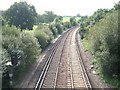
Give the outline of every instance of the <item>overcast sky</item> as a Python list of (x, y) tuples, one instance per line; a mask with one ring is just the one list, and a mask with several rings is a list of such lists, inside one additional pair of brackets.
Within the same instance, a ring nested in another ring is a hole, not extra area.
[(120, 0), (0, 0), (0, 10), (5, 10), (9, 8), (11, 4), (12, 5), (15, 2), (24, 1), (28, 2), (28, 4), (34, 5), (36, 9), (37, 13), (42, 14), (45, 12), (43, 11), (53, 11), (55, 14), (60, 15), (71, 15), (71, 16), (79, 14), (82, 15), (92, 15), (94, 11), (98, 10), (96, 9), (104, 8), (108, 8), (108, 9), (112, 8), (115, 4), (116, 3), (119, 1), (120, 1)]

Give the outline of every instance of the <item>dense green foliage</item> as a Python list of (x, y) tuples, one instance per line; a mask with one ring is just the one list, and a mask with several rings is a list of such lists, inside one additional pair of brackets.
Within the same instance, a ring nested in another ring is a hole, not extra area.
[(90, 30), (91, 43), (92, 47), (93, 50), (92, 50), (98, 61), (99, 65), (99, 67), (102, 73), (107, 74), (109, 76), (114, 77), (114, 75), (115, 75), (119, 76), (120, 74), (118, 66), (120, 65), (120, 56), (118, 54), (118, 46), (120, 42), (120, 40), (118, 38), (118, 14), (116, 11), (115, 13), (109, 14), (97, 24), (93, 27)]
[(70, 20), (71, 25), (74, 26), (77, 24), (76, 21), (77, 20), (73, 17), (71, 17)]
[(15, 26), (20, 28), (23, 29), (32, 29), (33, 26), (35, 22), (35, 18), (37, 14), (35, 9), (34, 6), (29, 5), (25, 2), (21, 2), (19, 3), (15, 2), (6, 12), (5, 14), (5, 18), (9, 25), (15, 25)]
[(49, 26), (45, 24), (44, 25), (42, 24), (38, 26), (34, 31), (34, 35), (38, 40), (39, 44), (40, 44), (42, 49), (46, 49), (44, 48), (50, 43), (53, 38), (53, 35), (49, 28)]
[(36, 24), (42, 23), (46, 23), (53, 22), (57, 15), (55, 14), (51, 11), (45, 11), (45, 13), (41, 15), (37, 15), (36, 22)]
[(68, 28), (72, 27), (71, 26), (70, 22), (63, 22), (63, 18), (61, 16), (57, 16), (54, 21), (55, 22), (51, 23), (49, 27), (52, 32), (54, 37), (58, 36), (60, 34), (65, 30)]
[[(36, 38), (35, 37), (30, 35), (29, 33), (25, 32), (20, 32), (20, 30), (19, 30), (15, 27), (14, 26), (10, 27), (8, 26), (4, 26), (2, 29), (2, 35), (3, 39), (2, 44), (3, 52), (1, 52), (5, 55), (2, 55), (2, 59), (4, 71), (3, 71), (6, 75), (5, 71), (6, 73), (6, 64), (9, 60), (12, 63), (14, 71), (13, 79), (19, 79), (19, 76), (24, 72), (22, 71), (26, 71), (24, 70), (29, 67), (29, 65), (33, 63), (36, 59), (39, 54), (40, 50), (40, 46)], [(3, 82), (4, 80), (4, 74), (3, 76)]]
[(62, 32), (63, 28), (62, 30), (62, 25), (60, 24), (56, 24), (56, 27), (58, 31), (58, 34), (61, 34), (63, 31)]
[(50, 29), (53, 34), (54, 37), (57, 37), (58, 33), (58, 31), (56, 27), (52, 24), (52, 25), (49, 26)]
[(89, 16), (81, 16), (81, 19), (79, 20), (81, 28), (80, 29), (81, 38), (82, 40), (85, 36), (86, 38), (87, 33), (88, 35), (89, 29), (89, 28), (93, 26), (97, 23), (103, 18), (104, 18), (104, 17), (108, 12), (108, 10), (106, 9), (99, 9), (95, 12), (94, 13), (93, 15), (88, 17)]
[[(0, 71), (5, 72), (7, 71), (7, 66), (8, 65), (4, 64), (10, 61), (10, 57), (7, 51), (8, 50), (2, 49), (1, 55), (2, 57), (1, 56), (2, 64), (2, 70)], [(3, 73), (3, 75), (4, 75), (4, 74)]]
[[(120, 63), (120, 57), (119, 53), (120, 49), (120, 40), (118, 32), (119, 32), (119, 25), (120, 20), (118, 19), (120, 14), (118, 13), (120, 12), (116, 11), (120, 9), (115, 6), (117, 8), (112, 8), (111, 10), (101, 9), (96, 12), (91, 16), (84, 19), (84, 23), (81, 23), (81, 26), (80, 33), (82, 37), (83, 41), (83, 43), (91, 53), (93, 55), (94, 59), (92, 60), (92, 64), (94, 64), (96, 68), (97, 73), (99, 73), (102, 79), (103, 79), (107, 82), (115, 86), (120, 88), (120, 67), (119, 69)], [(88, 32), (84, 32), (85, 29)], [(116, 4), (117, 6), (119, 5), (117, 4)], [(90, 23), (91, 21), (92, 23), (92, 24)], [(85, 45), (88, 44), (90, 45)], [(94, 24), (93, 22), (94, 20)], [(88, 46), (90, 47), (87, 47)]]
[[(6, 74), (8, 70), (7, 68), (9, 67), (5, 64), (10, 61), (10, 56), (7, 51), (8, 50), (2, 49), (2, 53), (1, 51), (0, 53), (2, 57), (1, 58), (2, 62), (1, 66), (2, 64), (2, 69), (0, 69), (0, 70), (2, 73), (2, 77), (5, 77), (4, 78), (2, 78), (2, 83), (5, 83), (7, 87), (9, 85), (8, 81), (6, 81), (9, 80), (7, 77), (8, 77), (8, 74)], [(4, 79), (6, 78), (8, 80), (6, 80)]]

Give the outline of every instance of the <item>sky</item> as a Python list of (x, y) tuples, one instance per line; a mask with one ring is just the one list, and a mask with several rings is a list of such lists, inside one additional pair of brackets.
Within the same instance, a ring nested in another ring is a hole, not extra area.
[(83, 15), (81, 16), (89, 15), (89, 16), (93, 14), (95, 10), (96, 11), (98, 10), (96, 9), (101, 9), (102, 7), (102, 9), (106, 8), (107, 9), (111, 9), (115, 4), (116, 3), (119, 1), (120, 1), (120, 0), (0, 0), (0, 10), (7, 10), (13, 3), (14, 5), (14, 2), (26, 1), (27, 3), (32, 5), (35, 6), (36, 10), (38, 14), (43, 14), (45, 10), (46, 11), (52, 11), (56, 14), (59, 15), (74, 16), (78, 14)]

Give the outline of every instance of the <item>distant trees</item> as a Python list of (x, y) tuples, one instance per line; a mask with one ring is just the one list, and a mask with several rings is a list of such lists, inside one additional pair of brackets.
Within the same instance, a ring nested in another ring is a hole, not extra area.
[(109, 12), (109, 10), (107, 9), (98, 9), (95, 13), (94, 11), (93, 18), (95, 21), (96, 22), (97, 22), (105, 16), (105, 14)]
[(46, 22), (53, 22), (56, 16), (52, 11), (45, 11), (45, 15), (44, 13), (45, 17), (45, 19), (49, 21)]
[(37, 24), (42, 23), (46, 23), (53, 22), (57, 15), (55, 14), (51, 11), (44, 11), (46, 12), (42, 15), (37, 15), (36, 22)]
[(0, 19), (2, 22), (2, 26), (6, 24), (5, 15), (5, 11), (0, 11)]
[(63, 31), (63, 26), (62, 28), (63, 24), (62, 26), (62, 19), (64, 19), (60, 16), (59, 16), (55, 18), (55, 25), (58, 31), (58, 34), (61, 34)]
[(78, 14), (75, 16), (79, 17), (82, 15)]
[(79, 20), (81, 28), (80, 29), (81, 39), (83, 39), (88, 33), (90, 28), (100, 21), (100, 20), (104, 18), (109, 11), (108, 9), (97, 9), (99, 10), (95, 11), (93, 15), (88, 17), (89, 16), (81, 16), (81, 19)]
[(10, 26), (12, 25), (16, 25), (15, 26), (20, 28), (21, 30), (24, 29), (32, 29), (35, 22), (35, 19), (37, 14), (34, 6), (29, 5), (25, 2), (18, 2), (20, 3), (15, 2), (6, 12), (5, 14), (5, 18)]
[[(50, 24), (50, 26), (49, 27), (52, 32), (55, 38), (59, 33), (60, 35), (63, 31), (63, 27), (65, 27), (61, 24), (63, 24), (62, 21), (63, 18), (61, 16), (57, 16), (54, 20), (54, 22)], [(64, 28), (64, 30), (65, 30), (65, 29)]]
[(118, 3), (114, 5), (115, 10), (119, 10), (120, 8), (120, 0)]
[(53, 34), (50, 29), (49, 26), (50, 25), (43, 24), (39, 24), (38, 26), (34, 31), (34, 35), (37, 39), (40, 45), (41, 45), (41, 49), (43, 50), (47, 47), (46, 46), (50, 44), (52, 39), (53, 39)]
[(74, 26), (76, 25), (76, 19), (73, 17), (71, 17), (70, 20), (71, 25)]

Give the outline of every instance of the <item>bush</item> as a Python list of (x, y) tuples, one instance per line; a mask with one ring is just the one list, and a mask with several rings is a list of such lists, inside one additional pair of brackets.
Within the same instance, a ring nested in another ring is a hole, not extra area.
[[(10, 27), (8, 26), (4, 26), (2, 30), (2, 34), (3, 40), (2, 45), (3, 49), (7, 50), (4, 52), (7, 52), (10, 58), (11, 63), (12, 61), (13, 69), (14, 69), (13, 72), (13, 78), (14, 82), (18, 80), (19, 80), (19, 79), (30, 65), (35, 61), (37, 57), (40, 53), (39, 53), (41, 49), (40, 50), (40, 46), (36, 38), (32, 35), (26, 32), (20, 32), (20, 30), (19, 30), (15, 27), (14, 26)], [(6, 59), (7, 57), (6, 55), (5, 58), (6, 56), (5, 60), (8, 60)], [(3, 55), (3, 59), (4, 61), (4, 57)], [(4, 63), (3, 65), (5, 65)], [(4, 78), (6, 78), (5, 76)]]
[(86, 35), (87, 37), (88, 31), (88, 29), (86, 28), (81, 28), (80, 27), (79, 32), (82, 40), (83, 39), (86, 37), (87, 39)]
[(66, 30), (66, 29), (71, 27), (71, 23), (69, 22), (64, 22), (63, 25), (63, 29)]
[(58, 32), (57, 28), (53, 25), (50, 25), (49, 27), (50, 29), (53, 34), (54, 38), (57, 37), (58, 33)]
[(11, 60), (10, 56), (7, 51), (8, 50), (2, 49), (2, 51), (0, 51), (2, 58), (1, 56), (2, 64), (2, 69), (1, 70), (3, 73), (7, 71), (7, 68), (6, 63), (10, 61)]
[(42, 49), (46, 49), (45, 48), (48, 44), (48, 38), (45, 33), (37, 30), (35, 30), (35, 36), (38, 40), (39, 44), (40, 44)]
[(120, 69), (117, 67), (120, 66), (120, 55), (118, 53), (118, 48), (120, 41), (118, 38), (118, 13), (116, 12), (112, 13), (111, 15), (111, 13), (107, 14), (105, 18), (103, 19), (92, 28), (90, 30), (89, 40), (91, 41), (91, 45), (93, 49), (92, 51), (95, 55), (96, 58), (97, 56), (97, 63), (98, 63), (100, 68), (99, 68), (101, 72), (105, 75), (107, 75), (111, 77), (118, 76), (116, 77), (120, 76)]
[(1, 66), (2, 64), (1, 68), (2, 67), (0, 71), (2, 72), (2, 77), (0, 77), (2, 81), (2, 83), (4, 83), (2, 87), (6, 87), (4, 86), (8, 87), (9, 85), (8, 79), (9, 80), (7, 69), (8, 67), (6, 64), (11, 60), (10, 56), (7, 51), (8, 50), (2, 49), (2, 51), (0, 51), (0, 53), (2, 57), (1, 58), (2, 62)]
[[(50, 43), (53, 38), (53, 34), (52, 33), (47, 25), (39, 25), (34, 31), (34, 35), (38, 40), (39, 44), (40, 44), (42, 49), (46, 49), (44, 48)], [(42, 26), (43, 26), (43, 27), (42, 28)]]
[(58, 34), (61, 34), (63, 32), (62, 27), (60, 24), (56, 24), (56, 27), (58, 31)]
[(21, 50), (23, 51), (23, 55), (21, 56), (20, 65), (14, 68), (14, 81), (20, 80), (18, 79), (24, 74), (21, 72), (25, 72), (30, 66), (33, 62), (35, 62), (39, 55), (41, 50), (40, 47), (40, 46), (37, 40), (34, 36), (29, 34), (30, 33), (24, 32), (22, 34), (22, 39)]
[(26, 63), (27, 64), (31, 62), (31, 64), (34, 60), (35, 61), (41, 50), (40, 46), (38, 42), (37, 38), (36, 38), (32, 35), (26, 32), (23, 32), (22, 35), (22, 45), (21, 43), (22, 50), (24, 53), (24, 57), (23, 57)]
[(22, 55), (22, 53), (23, 53), (21, 48), (20, 47), (21, 43), (22, 45), (21, 35), (19, 30), (13, 26), (12, 27), (6, 26), (3, 27), (3, 33), (2, 31), (3, 38), (2, 47), (7, 50), (10, 55), (12, 64), (15, 65), (16, 65), (16, 64), (19, 58), (20, 59)]

